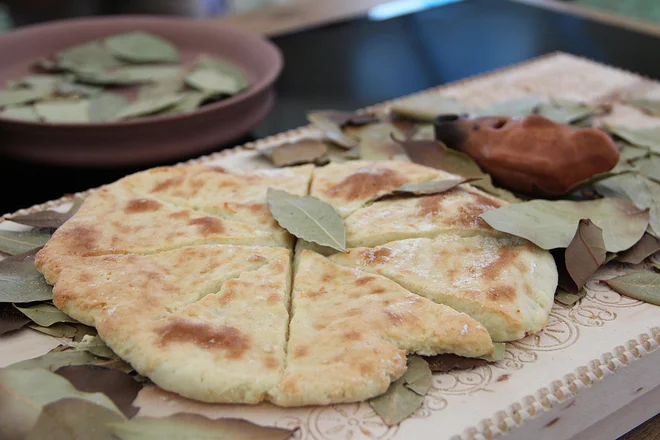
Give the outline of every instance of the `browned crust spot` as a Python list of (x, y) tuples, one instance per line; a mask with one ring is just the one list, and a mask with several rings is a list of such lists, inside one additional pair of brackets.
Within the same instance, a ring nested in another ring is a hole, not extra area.
[(155, 331), (159, 334), (159, 345), (167, 345), (175, 343), (192, 343), (204, 349), (221, 349), (227, 352), (227, 358), (234, 359), (240, 358), (247, 351), (251, 348), (251, 342), (249, 336), (244, 334), (233, 326), (225, 325), (215, 327), (208, 324), (188, 321), (183, 319), (174, 319)]
[(403, 175), (393, 170), (384, 168), (365, 168), (358, 170), (327, 190), (327, 194), (336, 197), (340, 197), (346, 200), (356, 200), (368, 198), (382, 191), (387, 191), (397, 188), (408, 181)]
[(128, 202), (124, 210), (127, 214), (138, 213), (150, 212), (157, 211), (162, 205), (157, 201), (149, 199), (133, 199)]
[(92, 228), (84, 226), (76, 226), (74, 227), (63, 231), (60, 237), (63, 242), (67, 243), (67, 247), (71, 255), (91, 255), (97, 245), (98, 239), (98, 232)]
[(299, 346), (294, 349), (293, 353), (293, 357), (295, 358), (299, 358), (307, 356), (309, 352), (309, 347), (305, 346)]
[(168, 190), (172, 187), (180, 185), (184, 180), (183, 176), (176, 176), (178, 177), (173, 177), (165, 180), (157, 184), (150, 192), (160, 192)]
[(200, 232), (205, 236), (222, 233), (225, 229), (223, 223), (217, 218), (208, 216), (195, 219), (189, 222), (190, 225), (194, 225), (199, 226)]
[(271, 370), (276, 369), (280, 366), (280, 362), (274, 357), (272, 356), (268, 356), (263, 359), (263, 363), (266, 368)]
[(390, 249), (385, 247), (378, 247), (380, 248), (370, 249), (361, 252), (361, 259), (368, 265), (385, 263), (388, 260), (392, 253)]

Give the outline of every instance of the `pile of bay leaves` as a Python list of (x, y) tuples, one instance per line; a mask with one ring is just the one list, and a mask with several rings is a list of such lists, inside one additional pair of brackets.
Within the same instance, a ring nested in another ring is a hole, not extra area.
[(67, 48), (55, 54), (50, 58), (37, 61), (32, 67), (35, 73), (7, 82), (0, 92), (0, 117), (12, 119), (53, 123), (98, 123), (132, 119), (161, 114), (174, 114), (192, 111), (204, 104), (221, 100), (239, 93), (248, 87), (249, 83), (243, 70), (225, 60), (204, 54), (199, 55), (190, 69), (182, 65), (180, 53), (176, 46), (164, 38), (142, 31), (113, 35)]

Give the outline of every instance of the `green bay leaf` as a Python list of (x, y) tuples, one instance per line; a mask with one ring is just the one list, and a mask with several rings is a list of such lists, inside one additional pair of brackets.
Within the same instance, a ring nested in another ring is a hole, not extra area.
[(487, 360), (489, 362), (498, 362), (503, 360), (506, 352), (506, 344), (502, 342), (493, 342), (494, 350), (491, 355), (482, 356), (481, 359)]
[(631, 248), (619, 254), (616, 258), (617, 261), (633, 264), (639, 264), (647, 258), (660, 250), (660, 239), (657, 238), (647, 233)]
[(113, 423), (109, 425), (113, 433), (121, 440), (171, 440), (188, 439), (211, 440), (285, 440), (291, 437), (295, 430), (289, 430), (281, 428), (259, 426), (245, 420), (237, 419), (217, 419), (213, 420), (197, 414), (178, 413), (164, 418), (138, 417), (119, 423)]
[(24, 215), (19, 215), (8, 218), (8, 220), (20, 224), (40, 228), (57, 229), (65, 222), (75, 214), (81, 206), (84, 201), (80, 198), (74, 198), (70, 207), (66, 212), (61, 212), (53, 210), (46, 210)]
[(627, 100), (626, 99), (626, 103), (641, 110), (646, 113), (655, 116), (660, 116), (660, 100), (655, 99), (637, 98), (631, 98)]
[(174, 95), (164, 96), (155, 98), (141, 99), (131, 103), (118, 112), (116, 116), (117, 119), (131, 119), (140, 117), (153, 115), (164, 111), (174, 106), (182, 100), (183, 96), (179, 94)]
[(405, 387), (422, 396), (425, 396), (430, 388), (432, 383), (432, 373), (426, 360), (418, 356), (411, 356), (408, 360), (408, 364), (405, 376)]
[(605, 197), (610, 197), (626, 199), (632, 201), (639, 209), (647, 209), (653, 204), (652, 196), (649, 188), (644, 179), (638, 173), (624, 173), (618, 175), (612, 176), (598, 181), (593, 184), (594, 189), (600, 194)]
[(560, 288), (559, 288), (555, 294), (554, 300), (559, 303), (567, 306), (571, 306), (578, 302), (582, 298), (587, 294), (583, 289), (579, 290), (577, 294), (568, 292)]
[(651, 128), (634, 129), (618, 126), (608, 126), (607, 130), (613, 134), (623, 139), (629, 143), (640, 147), (644, 147), (649, 149), (657, 154), (660, 154), (660, 126), (656, 126)]
[(87, 71), (102, 70), (119, 66), (123, 64), (120, 60), (116, 59), (103, 45), (101, 41), (92, 41), (67, 48), (55, 54), (55, 59), (59, 67), (66, 70), (77, 71), (82, 70)]
[(399, 100), (390, 107), (391, 113), (413, 120), (425, 122), (434, 122), (437, 116), (451, 114), (460, 115), (468, 113), (470, 110), (455, 98), (437, 93), (425, 93)]
[(126, 98), (115, 93), (108, 92), (106, 93), (102, 93), (91, 98), (89, 102), (89, 120), (92, 122), (107, 122), (117, 120), (117, 114), (129, 104)]
[(40, 121), (40, 117), (36, 112), (33, 106), (22, 105), (20, 106), (14, 106), (5, 108), (1, 113), (0, 111), (0, 116), (9, 119), (19, 120), (26, 121), (34, 121), (32, 122)]
[[(400, 378), (393, 382), (385, 393), (369, 400), (369, 404), (373, 409), (383, 420), (386, 425), (390, 426), (397, 425), (415, 412), (423, 403), (425, 394), (428, 390), (427, 383), (430, 388), (430, 381), (427, 380), (427, 374), (431, 373), (428, 364), (422, 358), (416, 358), (421, 360), (419, 367), (412, 370), (408, 370)], [(413, 386), (408, 383), (409, 375), (413, 378), (417, 378), (417, 381), (412, 380)], [(426, 366), (421, 365), (422, 361)], [(409, 387), (412, 386), (415, 390)]]
[(616, 292), (629, 297), (656, 305), (660, 306), (660, 274), (649, 271), (631, 273), (624, 275), (605, 281)]
[(636, 160), (641, 158), (649, 154), (649, 150), (645, 148), (639, 147), (629, 144), (625, 142), (619, 142), (618, 144), (620, 152), (620, 162), (627, 162)]
[(13, 90), (0, 90), (0, 108), (10, 106), (32, 103), (48, 95), (50, 91), (41, 89), (17, 89)]
[(39, 357), (25, 360), (20, 362), (9, 365), (6, 369), (33, 369), (37, 368), (46, 369), (50, 371), (54, 371), (62, 367), (76, 365), (96, 364), (103, 361), (103, 360), (95, 356), (91, 353), (84, 351), (66, 350), (68, 351), (50, 352)]
[(247, 88), (249, 85), (249, 81), (244, 70), (238, 66), (226, 60), (206, 54), (200, 54), (195, 62), (195, 67), (199, 69), (210, 69), (232, 77), (235, 79), (241, 90)]
[(377, 201), (388, 198), (402, 196), (413, 196), (439, 194), (450, 190), (462, 184), (471, 182), (478, 179), (467, 179), (459, 177), (440, 180), (433, 180), (424, 182), (405, 184), (389, 193), (377, 197), (372, 201)]
[(478, 117), (493, 116), (526, 117), (534, 113), (537, 107), (539, 107), (542, 103), (541, 99), (537, 96), (533, 95), (528, 95), (517, 98), (508, 100), (498, 101), (487, 107), (474, 111), (473, 115)]
[(342, 252), (346, 250), (346, 233), (343, 220), (332, 206), (312, 196), (299, 196), (291, 194), (285, 191), (269, 188), (267, 194), (267, 198), (271, 213), (280, 225), (293, 235), (299, 238), (338, 250)]
[(34, 426), (27, 436), (25, 440), (70, 440), (75, 439), (116, 440), (107, 424), (124, 421), (124, 417), (109, 409), (84, 399), (64, 398), (45, 405), (42, 410)]
[(15, 306), (19, 311), (29, 318), (36, 324), (43, 327), (49, 327), (56, 323), (79, 323), (53, 305), (45, 303), (34, 305), (33, 306), (23, 307), (16, 305)]
[(657, 182), (660, 182), (660, 156), (653, 154), (648, 157), (637, 161), (635, 164), (641, 174)]
[(34, 108), (39, 117), (46, 122), (57, 123), (82, 123), (89, 122), (89, 108), (90, 104), (88, 100), (68, 101), (59, 101), (40, 102), (35, 104)]
[(73, 326), (61, 323), (57, 323), (47, 327), (42, 326), (35, 324), (29, 324), (26, 326), (41, 333), (57, 338), (73, 338), (78, 330)]
[(184, 80), (185, 76), (185, 72), (182, 71), (181, 73), (157, 79), (150, 83), (144, 85), (140, 88), (138, 96), (139, 99), (151, 98), (155, 98), (166, 95), (170, 95), (182, 92), (185, 85)]
[(542, 103), (537, 109), (537, 114), (558, 123), (564, 124), (568, 124), (585, 119), (598, 113), (600, 109), (593, 107), (581, 102), (560, 99), (556, 99), (548, 103)]
[(107, 359), (120, 359), (101, 339), (98, 335), (93, 336), (91, 335), (86, 335), (78, 344), (75, 349), (77, 351), (86, 351), (91, 353), (99, 357)]
[(12, 255), (22, 254), (44, 246), (51, 236), (52, 235), (44, 231), (38, 230), (19, 231), (0, 230), (0, 252), (6, 253)]
[(26, 253), (8, 257), (0, 261), (0, 302), (21, 303), (50, 300), (52, 299), (52, 287), (47, 284), (42, 274), (37, 271), (34, 263), (34, 259), (37, 251), (35, 250)]
[(578, 292), (604, 262), (606, 257), (606, 251), (603, 236), (603, 231), (588, 219), (580, 219), (574, 236), (565, 251), (565, 260), (566, 268), (571, 278), (577, 287)]
[(480, 216), (494, 229), (527, 239), (546, 250), (568, 247), (577, 229), (580, 219), (588, 218), (602, 230), (606, 251), (617, 252), (630, 248), (642, 237), (649, 223), (649, 212), (636, 207), (628, 200), (611, 198), (578, 202), (562, 200), (558, 201), (536, 200), (508, 205), (484, 213)]
[(116, 57), (122, 60), (135, 63), (176, 62), (180, 59), (177, 47), (166, 39), (156, 35), (142, 31), (136, 31), (110, 36), (104, 40), (105, 47)]
[(189, 86), (203, 92), (211, 92), (223, 95), (233, 95), (239, 92), (242, 88), (238, 81), (233, 77), (211, 69), (197, 69), (185, 76), (185, 83)]

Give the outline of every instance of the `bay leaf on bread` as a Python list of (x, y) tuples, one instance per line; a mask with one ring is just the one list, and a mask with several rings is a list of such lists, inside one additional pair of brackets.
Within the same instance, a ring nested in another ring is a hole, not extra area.
[(291, 194), (285, 191), (269, 188), (267, 194), (267, 198), (271, 213), (280, 225), (296, 237), (341, 251), (346, 251), (346, 233), (343, 219), (332, 206), (312, 196), (299, 196)]

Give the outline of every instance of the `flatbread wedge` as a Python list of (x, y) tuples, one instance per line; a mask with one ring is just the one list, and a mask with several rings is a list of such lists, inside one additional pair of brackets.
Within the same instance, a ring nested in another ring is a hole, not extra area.
[(112, 254), (149, 254), (185, 246), (207, 244), (236, 244), (240, 245), (291, 246), (292, 238), (285, 230), (264, 228), (248, 223), (221, 218), (204, 212), (178, 207), (167, 202), (149, 198), (128, 189), (120, 181), (99, 189), (87, 197), (77, 213), (58, 229), (38, 255), (36, 261), (37, 268), (51, 281), (56, 274), (60, 259), (75, 256), (92, 256)]
[(208, 245), (182, 248), (153, 255), (112, 255), (71, 259), (63, 265), (53, 290), (55, 305), (79, 321), (96, 327), (101, 338), (123, 359), (127, 361), (141, 374), (150, 378), (161, 388), (195, 399), (210, 402), (256, 403), (264, 399), (265, 393), (279, 382), (283, 369), (287, 330), (290, 281), (290, 251), (284, 248)]
[(385, 194), (405, 184), (444, 179), (457, 176), (451, 174), (412, 163), (399, 161), (352, 161), (343, 163), (331, 163), (324, 167), (315, 169), (310, 194), (332, 205), (339, 213), (344, 218), (362, 206), (373, 197)]
[(353, 248), (342, 254), (337, 254), (329, 257), (334, 263), (385, 276), (414, 293), (467, 314), (484, 325), (495, 342), (515, 340), (542, 329), (546, 323), (552, 305), (558, 277), (556, 265), (551, 255), (526, 240), (511, 236), (495, 236), (481, 235), (466, 237), (454, 234), (440, 234), (435, 239), (421, 238), (396, 241), (372, 248)]
[(372, 247), (397, 240), (420, 237), (432, 238), (441, 233), (450, 232), (466, 236), (481, 234), (504, 236), (504, 234), (494, 230), (479, 217), (483, 212), (503, 206), (508, 203), (480, 191), (467, 184), (463, 184), (448, 191), (438, 194), (414, 197), (404, 197), (388, 199), (376, 202), (353, 212), (345, 220), (347, 247)]
[(468, 316), (414, 294), (384, 277), (340, 266), (311, 250), (304, 250), (296, 258), (290, 329), (285, 372), (281, 383), (268, 394), (271, 401), (280, 406), (321, 405), (365, 400), (385, 392), (391, 382), (402, 375), (406, 368), (406, 353), (412, 352), (430, 355), (441, 353), (454, 353), (464, 356), (478, 356), (490, 353), (494, 348), (485, 328)]

